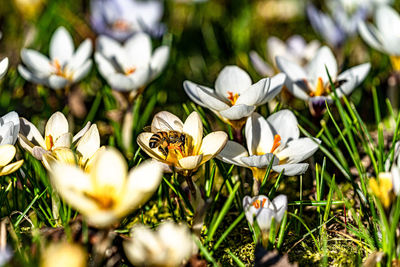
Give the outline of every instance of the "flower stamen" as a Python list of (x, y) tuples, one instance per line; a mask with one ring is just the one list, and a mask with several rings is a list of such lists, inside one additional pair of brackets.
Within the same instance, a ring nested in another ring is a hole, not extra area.
[(54, 141), (52, 135), (49, 135), (45, 137), (45, 143), (47, 150), (51, 150), (54, 145)]
[(239, 96), (239, 94), (238, 93), (234, 94), (232, 93), (234, 92), (228, 91), (228, 97), (227, 97), (228, 99), (231, 103), (231, 105), (235, 105), (236, 102)]
[(318, 77), (317, 84), (314, 92), (313, 90), (310, 94), (311, 97), (316, 96), (321, 96), (325, 93), (325, 89), (323, 81), (324, 80), (320, 77)]
[(274, 140), (270, 153), (273, 153), (281, 144), (281, 139), (280, 135), (276, 134), (274, 137)]
[(263, 208), (265, 204), (266, 200), (264, 197), (261, 202), (261, 200), (256, 200), (251, 204), (257, 209), (261, 208), (259, 207)]
[(132, 68), (127, 68), (129, 69), (125, 70), (125, 75), (129, 75), (135, 72), (136, 70), (136, 68), (134, 67), (130, 67)]
[(129, 31), (130, 30), (130, 26), (128, 22), (124, 20), (118, 19), (120, 20), (116, 20), (112, 25), (112, 28), (115, 30), (125, 31)]

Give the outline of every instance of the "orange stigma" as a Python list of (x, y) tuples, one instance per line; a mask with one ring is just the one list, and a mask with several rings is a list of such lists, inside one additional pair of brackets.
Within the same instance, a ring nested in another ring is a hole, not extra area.
[(136, 68), (134, 67), (130, 67), (132, 68), (128, 68), (125, 72), (125, 75), (129, 75), (135, 72), (136, 70)]
[(238, 93), (234, 94), (232, 93), (234, 92), (228, 91), (228, 97), (226, 97), (230, 100), (231, 104), (231, 105), (235, 105), (236, 102), (239, 96), (239, 94)]
[(125, 20), (117, 20), (113, 23), (112, 27), (113, 29), (123, 31), (128, 31), (130, 28), (129, 22), (128, 24)]
[(53, 63), (53, 67), (54, 66), (56, 70), (55, 74), (60, 76), (64, 76), (63, 75), (60, 63), (58, 59), (54, 59)]
[(270, 153), (272, 153), (280, 146), (281, 142), (280, 143), (281, 139), (280, 135), (276, 134), (274, 137), (274, 140)]
[(311, 93), (314, 94), (311, 96), (322, 96), (325, 92), (324, 84), (322, 78), (320, 77), (318, 77), (317, 85), (315, 91)]
[(261, 208), (259, 207), (263, 208), (265, 204), (266, 200), (266, 198), (263, 198), (261, 202), (261, 200), (256, 200), (251, 204), (257, 209)]

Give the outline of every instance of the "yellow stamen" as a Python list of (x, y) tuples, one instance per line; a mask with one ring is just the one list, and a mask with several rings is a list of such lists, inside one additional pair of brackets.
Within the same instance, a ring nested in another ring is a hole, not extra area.
[(280, 135), (276, 134), (274, 137), (274, 140), (270, 153), (272, 153), (280, 146), (281, 142), (280, 143), (281, 139)]
[(233, 92), (228, 91), (228, 97), (226, 97), (230, 100), (231, 104), (231, 105), (235, 105), (236, 102), (239, 96), (239, 94), (238, 93), (234, 94), (233, 93)]
[(396, 71), (400, 71), (400, 56), (390, 56), (391, 63), (394, 70)]
[(371, 190), (374, 195), (378, 198), (385, 208), (388, 208), (390, 205), (394, 196), (392, 191), (393, 187), (391, 175), (390, 173), (380, 173), (378, 177), (380, 178), (378, 180), (373, 178), (372, 177), (369, 181), (369, 185)]
[(125, 72), (125, 75), (129, 75), (135, 72), (136, 70), (136, 68), (134, 67), (130, 67), (132, 68), (128, 68)]
[(58, 59), (54, 59), (53, 63), (53, 67), (54, 66), (56, 70), (55, 74), (61, 76), (63, 75), (60, 63)]
[(322, 78), (320, 77), (318, 77), (317, 85), (315, 91), (313, 92), (313, 96), (322, 96), (325, 92), (324, 84)]
[(53, 137), (50, 135), (49, 135), (45, 137), (45, 142), (47, 150), (51, 150), (54, 145)]

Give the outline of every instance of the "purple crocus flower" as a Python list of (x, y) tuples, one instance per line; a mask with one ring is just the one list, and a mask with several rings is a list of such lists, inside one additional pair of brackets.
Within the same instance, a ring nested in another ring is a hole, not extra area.
[(357, 27), (358, 23), (365, 20), (368, 14), (367, 8), (363, 6), (359, 6), (351, 15), (345, 9), (339, 2), (335, 2), (331, 7), (331, 12), (335, 16), (330, 16), (320, 11), (314, 6), (310, 3), (307, 7), (307, 14), (311, 24), (315, 31), (330, 45), (335, 48), (339, 48), (345, 43), (347, 39), (353, 36), (357, 33)]
[(147, 1), (125, 0), (91, 0), (91, 22), (92, 26), (97, 33), (106, 35), (120, 41), (125, 41), (135, 33), (138, 32), (145, 32), (150, 34), (155, 37), (159, 37), (163, 35), (165, 27), (160, 21), (163, 15), (163, 5), (161, 1), (153, 0)]

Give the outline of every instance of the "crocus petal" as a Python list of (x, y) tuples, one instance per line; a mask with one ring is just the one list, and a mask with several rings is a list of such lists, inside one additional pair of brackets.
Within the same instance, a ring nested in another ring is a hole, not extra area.
[(71, 70), (76, 70), (82, 66), (89, 58), (92, 52), (92, 43), (90, 39), (87, 39), (83, 42), (82, 42), (68, 63), (67, 68)]
[(72, 38), (68, 31), (63, 27), (59, 27), (53, 35), (50, 42), (50, 47), (49, 54), (51, 59), (54, 60), (58, 60), (61, 66), (64, 66), (73, 55), (74, 50), (74, 46)]
[(44, 148), (46, 148), (45, 142), (42, 136), (36, 127), (36, 126), (24, 118), (20, 117), (20, 136), (23, 135), (29, 142), (40, 146)]
[(269, 80), (271, 80), (270, 85), (267, 91), (266, 93), (265, 91), (264, 98), (256, 105), (262, 105), (273, 99), (274, 97), (280, 93), (284, 84), (286, 79), (286, 75), (284, 73), (280, 73), (270, 78), (272, 79)]
[(177, 131), (182, 132), (183, 130), (183, 124), (181, 120), (178, 117), (171, 113), (166, 111), (161, 111), (156, 114), (153, 119), (151, 126), (151, 131), (154, 133), (160, 131)]
[(370, 63), (366, 63), (351, 68), (345, 71), (338, 76), (337, 80), (340, 81), (345, 81), (340, 87), (335, 90), (340, 98), (343, 94), (346, 95), (350, 94), (365, 78), (367, 75), (370, 69)]
[(252, 85), (244, 92), (239, 96), (235, 104), (235, 105), (244, 104), (249, 106), (258, 105), (264, 99), (266, 94), (268, 93), (268, 88), (269, 90), (271, 80), (269, 78), (265, 78)]
[[(15, 144), (20, 128), (20, 122), (19, 117), (17, 112), (13, 111), (11, 111), (0, 118), (0, 124), (3, 125), (5, 123), (11, 123), (12, 125), (12, 144)], [(0, 126), (2, 127), (4, 126)], [(2, 134), (1, 136), (3, 136)]]
[(37, 84), (47, 85), (47, 77), (43, 76), (43, 73), (40, 77), (36, 74), (34, 74), (22, 65), (18, 65), (18, 71), (21, 76), (26, 80), (31, 82)]
[[(205, 107), (209, 107), (204, 103), (203, 103), (198, 93), (198, 89), (196, 88), (201, 85), (199, 85), (193, 82), (186, 80), (185, 82), (184, 80), (183, 86), (186, 93), (192, 101), (199, 105)], [(205, 86), (201, 86), (201, 90), (206, 91), (207, 94), (212, 95), (214, 94), (214, 90)]]
[(45, 135), (46, 137), (51, 135), (54, 141), (62, 135), (69, 132), (69, 127), (68, 122), (66, 118), (63, 113), (59, 112), (56, 112), (51, 116), (46, 124), (45, 131)]
[(0, 171), (0, 175), (4, 176), (14, 172), (20, 168), (24, 162), (24, 160), (20, 160), (16, 162), (14, 162), (3, 167)]
[(360, 22), (358, 26), (358, 28), (360, 35), (366, 43), (367, 43), (372, 47), (380, 51), (384, 50), (382, 43), (383, 38), (380, 32), (372, 25), (368, 23), (364, 22)]
[(306, 92), (308, 90), (307, 83), (307, 76), (304, 70), (298, 65), (286, 59), (281, 57), (277, 57), (276, 62), (279, 69), (285, 73), (287, 77), (286, 84), (288, 89), (292, 94), (298, 98), (303, 100), (307, 100), (309, 96)]
[(53, 148), (57, 148), (62, 147), (69, 148), (71, 146), (72, 140), (72, 134), (70, 133), (65, 133), (63, 134), (62, 134), (57, 138), (54, 139), (54, 143)]
[(165, 160), (165, 156), (157, 149), (151, 149), (149, 146), (149, 142), (154, 133), (146, 132), (139, 134), (137, 138), (137, 142), (138, 144), (141, 148), (143, 150), (151, 157), (155, 159), (160, 161), (164, 161)]
[(287, 143), (285, 148), (278, 152), (277, 155), (281, 161), (285, 160), (285, 162), (290, 163), (297, 163), (302, 161), (308, 158), (314, 154), (318, 149), (320, 142), (318, 139), (312, 139), (307, 137), (303, 137), (296, 140), (291, 141)]
[(215, 83), (215, 88), (217, 93), (220, 97), (224, 98), (228, 97), (228, 92), (232, 92), (234, 94), (240, 94), (251, 86), (252, 82), (250, 76), (245, 71), (240, 68), (236, 66), (225, 66), (219, 74)]
[(275, 206), (276, 210), (276, 215), (275, 220), (279, 223), (281, 222), (286, 211), (288, 207), (288, 203), (287, 196), (280, 194), (282, 195), (279, 195), (272, 200), (272, 204)]
[[(6, 124), (1, 125), (0, 130), (0, 136), (1, 140), (0, 145), (9, 144), (9, 145), (13, 145), (14, 144), (13, 139), (13, 123), (9, 121), (10, 122), (4, 123)], [(16, 135), (17, 137), (17, 134)]]
[(268, 63), (264, 61), (260, 55), (256, 52), (255, 51), (251, 51), (249, 54), (250, 59), (253, 66), (256, 71), (262, 76), (271, 76), (274, 74), (274, 70), (273, 69)]
[(307, 66), (307, 72), (308, 76), (312, 81), (316, 81), (320, 77), (325, 82), (329, 82), (327, 71), (328, 71), (331, 78), (335, 81), (337, 74), (337, 63), (335, 58), (333, 54), (329, 48), (324, 46), (319, 49), (314, 57)]
[(103, 55), (106, 58), (117, 64), (120, 67), (124, 69), (129, 67), (130, 61), (123, 48), (118, 42), (106, 36), (102, 35), (97, 38), (96, 43), (96, 51)]
[(94, 163), (90, 173), (93, 184), (95, 188), (102, 190), (107, 190), (113, 188), (114, 191), (109, 193), (117, 195), (121, 193), (124, 188), (127, 177), (128, 166), (127, 165), (124, 158), (122, 156), (116, 149), (112, 147), (108, 147), (99, 155)]
[(93, 156), (96, 151), (100, 148), (100, 137), (98, 129), (96, 124), (93, 124), (90, 128), (82, 137), (78, 142), (77, 145), (77, 152), (80, 153), (83, 158), (84, 161), (86, 162), (89, 158)]
[(377, 27), (385, 40), (387, 39), (391, 39), (391, 36), (399, 36), (400, 34), (400, 29), (397, 28), (400, 26), (400, 17), (399, 15), (394, 9), (387, 5), (382, 5), (377, 8), (374, 19), (375, 18), (376, 23)]
[(203, 105), (204, 106), (210, 109), (218, 111), (225, 110), (229, 108), (229, 105), (228, 105), (222, 100), (220, 96), (216, 94), (214, 90), (208, 90), (208, 88), (202, 86), (198, 86), (194, 89), (198, 92), (196, 92), (196, 96), (200, 99), (200, 101)]
[(164, 69), (166, 66), (169, 58), (170, 52), (170, 47), (165, 45), (159, 47), (154, 51), (150, 62), (150, 66), (152, 79), (156, 78)]
[(247, 119), (245, 127), (245, 133), (247, 145), (248, 150), (250, 155), (262, 155), (270, 152), (273, 144), (274, 136), (273, 131), (271, 127), (263, 117), (259, 114), (255, 112), (252, 116)]
[(0, 148), (0, 167), (6, 166), (10, 161), (14, 158), (16, 151), (15, 147), (12, 145), (1, 145)]
[(87, 122), (85, 126), (75, 135), (73, 137), (72, 142), (75, 143), (88, 131), (91, 126), (91, 122), (89, 122), (91, 121)]
[(24, 64), (30, 69), (36, 73), (37, 72), (49, 75), (53, 70), (53, 68), (48, 58), (42, 54), (34, 50), (28, 49), (22, 49), (21, 54), (21, 58)]
[(220, 153), (226, 144), (228, 139), (228, 137), (226, 133), (221, 131), (217, 131), (207, 134), (203, 139), (199, 153), (204, 155), (203, 162), (210, 160), (210, 159), (215, 157), (218, 153)]
[(276, 214), (276, 212), (272, 209), (260, 209), (260, 210), (256, 217), (256, 220), (259, 227), (262, 232), (268, 232), (270, 229), (272, 221), (272, 218), (275, 218)]
[(243, 104), (237, 104), (239, 105), (235, 105), (225, 110), (219, 111), (219, 114), (223, 117), (229, 120), (237, 120), (248, 117), (249, 116), (253, 113), (256, 108), (255, 106), (250, 106)]
[(134, 87), (130, 90), (136, 90), (141, 87), (145, 85), (146, 85), (149, 80), (150, 74), (150, 69), (148, 65), (146, 65), (146, 66), (138, 68), (131, 74), (127, 77), (130, 79), (131, 79), (134, 85)]
[(3, 59), (0, 62), (0, 79), (2, 79), (6, 73), (8, 68), (9, 62), (9, 61), (7, 57)]
[(131, 61), (131, 62), (135, 64), (135, 66), (141, 66), (148, 65), (150, 61), (151, 57), (151, 52), (152, 48), (151, 41), (150, 37), (145, 33), (137, 33), (125, 42), (124, 48), (125, 48), (128, 54)]
[[(161, 181), (162, 175), (162, 167), (158, 164), (153, 163), (150, 161), (146, 161), (130, 171), (128, 175), (128, 179), (124, 191), (124, 197), (122, 198), (121, 205), (118, 209), (117, 213), (121, 213), (124, 215), (130, 211), (137, 208), (144, 203), (151, 197), (154, 192), (158, 187)], [(147, 179), (143, 179), (144, 176)]]
[(188, 117), (185, 122), (183, 126), (183, 132), (187, 134), (191, 137), (190, 140), (186, 140), (190, 142), (193, 142), (188, 146), (193, 148), (193, 150), (191, 154), (197, 155), (199, 151), (202, 144), (203, 132), (203, 125), (200, 117), (198, 113), (196, 112), (192, 112)]
[(182, 158), (179, 161), (178, 159), (179, 167), (185, 170), (193, 170), (197, 169), (200, 165), (202, 161), (203, 157), (203, 155), (197, 155), (193, 156), (190, 156)]
[(308, 164), (306, 163), (299, 163), (295, 164), (284, 164), (272, 166), (273, 171), (280, 173), (284, 170), (283, 174), (287, 176), (292, 176), (304, 174), (307, 170), (308, 168)]
[(95, 52), (95, 60), (100, 73), (105, 78), (109, 77), (108, 76), (117, 72), (111, 62), (107, 59), (100, 53), (99, 52)]
[(112, 89), (120, 91), (130, 91), (137, 87), (137, 85), (135, 85), (134, 81), (127, 76), (123, 74), (119, 73), (115, 73), (106, 77), (109, 84), (112, 88)]
[(271, 161), (273, 161), (272, 165), (277, 165), (279, 162), (279, 160), (274, 154), (270, 153), (266, 153), (268, 154), (260, 155), (261, 156), (254, 155), (247, 157), (241, 157), (240, 159), (247, 167), (266, 168), (268, 167)]
[(75, 72), (74, 71), (73, 76), (72, 78), (73, 82), (78, 82), (84, 78), (89, 72), (91, 70), (92, 64), (92, 60), (87, 60), (81, 67), (77, 68)]
[(50, 77), (48, 79), (48, 86), (52, 88), (53, 89), (61, 89), (66, 87), (69, 82), (69, 80), (63, 77), (53, 74), (54, 75), (50, 75)]
[(272, 126), (274, 135), (278, 133), (281, 138), (281, 144), (283, 145), (292, 140), (296, 140), (300, 137), (300, 133), (297, 120), (294, 114), (289, 110), (281, 110), (271, 115), (267, 118), (267, 122)]
[(247, 157), (248, 153), (245, 147), (238, 143), (233, 141), (228, 140), (225, 146), (222, 150), (217, 156), (218, 159), (226, 163), (235, 165), (243, 167), (247, 167), (240, 159), (243, 157)]

